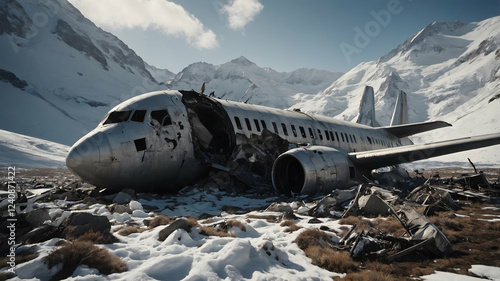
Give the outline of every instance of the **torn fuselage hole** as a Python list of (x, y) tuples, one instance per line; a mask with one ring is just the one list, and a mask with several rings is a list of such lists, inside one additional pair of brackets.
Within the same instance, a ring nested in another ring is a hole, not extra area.
[[(193, 139), (197, 146), (202, 150), (202, 154), (208, 154), (211, 162), (217, 162), (217, 164), (223, 164), (230, 156), (235, 145), (235, 139), (234, 132), (230, 118), (220, 104), (216, 101), (206, 96), (193, 91), (179, 91), (184, 95), (182, 100), (185, 105), (188, 112), (188, 118), (192, 128)], [(213, 159), (219, 159), (216, 161)]]

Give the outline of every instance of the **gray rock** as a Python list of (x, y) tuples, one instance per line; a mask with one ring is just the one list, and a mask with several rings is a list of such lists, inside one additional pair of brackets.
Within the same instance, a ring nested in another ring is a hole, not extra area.
[(47, 209), (36, 209), (26, 214), (25, 219), (30, 225), (37, 227), (43, 225), (44, 221), (51, 220), (49, 213)]
[(171, 224), (160, 231), (158, 240), (160, 241), (164, 241), (168, 236), (176, 230), (179, 229), (183, 229), (186, 231), (190, 231), (191, 227), (187, 221), (188, 220), (182, 219), (178, 219)]
[(105, 233), (109, 233), (111, 228), (111, 224), (106, 216), (96, 216), (89, 213), (85, 213), (72, 213), (61, 225), (61, 227), (64, 227), (63, 236), (67, 238), (71, 238), (78, 237), (90, 231), (97, 232)]

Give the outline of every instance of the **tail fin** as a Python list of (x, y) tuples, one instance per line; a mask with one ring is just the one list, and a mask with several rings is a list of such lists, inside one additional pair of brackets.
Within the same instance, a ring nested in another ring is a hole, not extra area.
[(401, 90), (398, 95), (394, 109), (393, 115), (391, 121), (390, 126), (400, 125), (407, 124), (408, 122), (408, 110), (406, 93), (405, 92)]
[(356, 123), (362, 124), (374, 127), (380, 126), (375, 118), (375, 109), (374, 92), (372, 86), (366, 86), (363, 93), (360, 104), (358, 117)]

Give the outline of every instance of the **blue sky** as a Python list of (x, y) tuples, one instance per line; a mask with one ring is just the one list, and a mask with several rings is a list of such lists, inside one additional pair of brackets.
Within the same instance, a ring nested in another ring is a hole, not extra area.
[(334, 71), (346, 72), (361, 62), (376, 60), (434, 21), (455, 21), (474, 22), (500, 15), (500, 0), (365, 0), (361, 1), (333, 0), (206, 0), (70, 0), (83, 14), (105, 30), (114, 34), (122, 40), (148, 63), (177, 73), (193, 62), (203, 61), (214, 64), (221, 64), (243, 55), (262, 67), (270, 67), (278, 71), (290, 71), (300, 68), (313, 68)]

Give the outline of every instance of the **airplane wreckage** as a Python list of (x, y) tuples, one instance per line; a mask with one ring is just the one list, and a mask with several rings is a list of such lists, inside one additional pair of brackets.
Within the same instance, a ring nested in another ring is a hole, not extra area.
[(378, 127), (375, 117), (373, 88), (367, 86), (362, 98), (357, 123), (348, 122), (328, 117), (307, 114), (298, 110), (285, 110), (224, 100), (193, 91), (166, 90), (142, 94), (117, 105), (108, 113), (96, 128), (73, 145), (66, 159), (67, 167), (85, 181), (94, 185), (117, 190), (131, 188), (143, 192), (175, 192), (209, 172), (213, 168), (225, 171), (251, 186), (261, 184), (272, 185), (277, 192), (288, 195), (297, 194), (327, 194), (337, 189), (348, 188), (361, 182), (374, 169), (438, 156), (446, 154), (500, 144), (500, 133), (491, 134), (425, 144), (415, 145), (406, 137), (416, 134), (452, 125), (445, 122), (437, 121), (408, 124), (408, 111), (405, 93), (401, 91), (397, 100), (390, 126)]

